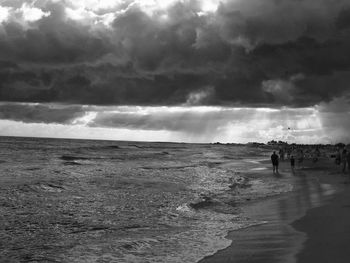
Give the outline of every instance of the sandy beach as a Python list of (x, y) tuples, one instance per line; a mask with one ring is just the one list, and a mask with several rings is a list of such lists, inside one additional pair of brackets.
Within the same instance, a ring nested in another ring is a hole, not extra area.
[[(295, 190), (278, 197), (270, 198), (249, 204), (243, 209), (248, 217), (263, 220), (267, 223), (261, 225), (230, 232), (228, 238), (232, 240), (231, 246), (201, 261), (201, 263), (226, 262), (294, 262), (300, 263), (309, 262), (350, 262), (350, 252), (347, 248), (350, 240), (350, 187), (348, 175), (344, 175), (339, 172), (339, 167), (335, 166), (333, 160), (324, 158), (315, 164), (308, 159), (302, 168), (296, 170), (294, 174), (290, 171), (289, 162), (281, 163), (281, 175), (275, 178), (281, 180), (288, 178), (294, 180)], [(273, 176), (271, 172), (266, 172), (266, 176)]]
[(339, 175), (334, 178), (330, 177), (323, 177), (321, 181), (343, 184), (342, 191), (338, 193), (325, 205), (309, 210), (306, 215), (292, 224), (293, 227), (299, 231), (305, 232), (308, 238), (304, 243), (302, 249), (297, 255), (297, 262), (303, 263), (310, 262), (336, 262), (338, 263), (350, 261), (350, 251), (348, 248), (350, 241), (350, 183)]

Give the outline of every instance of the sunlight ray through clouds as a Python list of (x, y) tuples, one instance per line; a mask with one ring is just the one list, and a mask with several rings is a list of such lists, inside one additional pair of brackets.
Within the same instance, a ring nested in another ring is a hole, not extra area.
[(163, 140), (194, 142), (233, 142), (266, 141), (274, 139), (308, 143), (316, 142), (349, 141), (350, 120), (350, 94), (348, 84), (350, 80), (349, 21), (350, 5), (348, 0), (338, 0), (336, 5), (328, 5), (327, 1), (225, 0), (8, 0), (0, 2), (0, 135), (12, 135), (8, 125), (18, 134), (29, 135), (35, 127), (48, 127), (43, 133), (50, 136), (72, 136), (71, 130), (79, 129), (81, 138), (95, 137), (134, 140), (144, 136), (148, 140)]
[[(97, 14), (102, 10), (112, 10), (116, 8), (120, 11), (123, 10), (127, 10), (136, 6), (148, 14), (152, 15), (156, 12), (160, 11), (164, 11), (178, 3), (191, 2), (184, 0), (121, 0), (117, 1), (107, 0), (102, 1), (96, 0), (81, 0), (77, 1), (69, 0), (69, 6), (66, 10), (70, 18), (78, 20), (83, 19), (89, 13), (93, 12)], [(204, 14), (210, 12), (215, 12), (222, 1), (218, 0), (196, 0), (198, 1), (193, 1), (199, 9), (199, 14)], [(164, 18), (167, 16), (165, 15), (159, 17)]]
[[(207, 106), (178, 107), (132, 106), (83, 106), (64, 109), (62, 105), (47, 105), (47, 109), (41, 105), (29, 104), (17, 104), (17, 108), (12, 108), (12, 114), (0, 114), (0, 135), (20, 135), (22, 130), (26, 131), (25, 135), (39, 127), (48, 127), (37, 132), (37, 136), (59, 137), (76, 137), (73, 132), (77, 132), (78, 136), (85, 138), (127, 140), (171, 141), (184, 142), (206, 142), (243, 143), (255, 141), (260, 142), (266, 142), (274, 139), (292, 142), (312, 143), (321, 141), (324, 137), (323, 127), (319, 111), (315, 108), (294, 109), (290, 108), (275, 109), (265, 108), (247, 108), (243, 107), (235, 108)], [(42, 116), (43, 111), (48, 115), (44, 120)], [(30, 113), (24, 120), (24, 112)], [(46, 123), (51, 118), (54, 122)], [(24, 122), (19, 121), (22, 115)], [(16, 116), (15, 111), (19, 111)]]

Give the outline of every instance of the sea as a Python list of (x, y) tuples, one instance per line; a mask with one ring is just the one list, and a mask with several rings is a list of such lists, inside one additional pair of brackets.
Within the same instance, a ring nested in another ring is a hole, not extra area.
[(229, 231), (264, 223), (263, 221), (246, 217), (241, 208), (247, 203), (293, 190), (289, 180), (277, 180), (272, 176), (266, 176), (270, 164), (264, 161), (268, 160), (271, 153), (271, 148), (242, 145), (201, 144), (82, 140), (35, 138), (0, 137), (0, 262), (170, 262), (195, 262), (230, 245), (232, 241), (226, 238)]

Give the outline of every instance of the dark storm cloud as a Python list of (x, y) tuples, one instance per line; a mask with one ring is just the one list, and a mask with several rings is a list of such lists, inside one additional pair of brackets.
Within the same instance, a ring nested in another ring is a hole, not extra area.
[(18, 121), (26, 123), (50, 123), (67, 124), (71, 123), (75, 119), (84, 116), (85, 112), (81, 106), (66, 106), (62, 105), (34, 104), (10, 103), (0, 103), (0, 120), (11, 120)]
[(68, 19), (63, 5), (56, 3), (48, 3), (42, 8), (43, 12), (48, 12), (49, 16), (43, 16), (40, 20), (26, 24), (22, 20), (14, 19), (2, 23), (2, 34), (0, 43), (1, 55), (2, 59), (12, 60), (21, 63), (46, 63), (50, 64), (65, 63), (87, 62), (98, 58), (109, 52), (112, 47), (107, 41), (107, 38), (101, 38), (90, 31), (91, 28), (87, 25), (83, 25), (73, 20)]
[[(166, 109), (155, 112), (150, 111), (146, 113), (141, 111), (125, 112), (121, 112), (117, 113), (113, 112), (102, 112), (97, 114), (95, 119), (90, 125), (94, 127), (127, 128), (128, 129), (157, 130), (183, 131), (195, 134), (206, 132), (207, 129), (213, 131), (227, 124), (227, 119), (234, 114), (229, 110), (218, 110), (204, 112), (196, 111), (189, 108), (187, 110), (175, 111), (169, 111)], [(242, 119), (244, 117), (234, 116)]]
[(326, 134), (332, 134), (330, 142), (333, 143), (341, 142), (348, 143), (350, 142), (349, 138), (350, 122), (350, 95), (334, 99), (328, 103), (321, 103), (318, 109), (320, 113), (320, 117), (322, 124), (324, 130)]
[[(265, 106), (277, 107), (282, 105), (301, 107), (332, 101), (334, 97), (346, 96), (348, 89), (346, 83), (350, 69), (350, 19), (350, 2), (343, 0), (298, 1), (282, 0), (246, 0), (222, 1), (215, 12), (206, 12), (201, 9), (201, 1), (178, 1), (162, 9), (156, 8), (150, 9), (139, 3), (127, 1), (97, 9), (92, 6), (80, 10), (73, 1), (3, 1), (2, 6), (9, 16), (0, 23), (0, 101), (40, 102), (67, 102), (80, 104), (155, 105), (203, 104)], [(42, 14), (35, 18), (27, 18), (31, 8)]]

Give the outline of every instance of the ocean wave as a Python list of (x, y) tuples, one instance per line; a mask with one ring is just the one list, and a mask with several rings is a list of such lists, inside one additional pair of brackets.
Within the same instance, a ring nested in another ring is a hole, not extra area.
[(65, 165), (69, 165), (67, 166), (72, 165), (74, 165), (72, 166), (77, 165), (83, 165), (81, 163), (74, 161), (69, 161), (62, 163)]
[(194, 209), (202, 209), (207, 208), (211, 206), (215, 205), (215, 203), (211, 197), (207, 196), (202, 196), (199, 200), (195, 200), (195, 201), (189, 204), (190, 207)]
[(79, 156), (66, 155), (62, 155), (60, 158), (61, 160), (68, 161), (84, 160), (94, 159), (96, 158), (91, 158)]
[[(4, 243), (6, 251), (11, 251), (6, 256), (10, 259), (16, 259), (18, 254), (24, 257), (29, 250), (32, 255), (44, 253), (47, 258), (56, 257), (61, 262), (116, 262), (121, 263), (140, 262), (167, 262), (171, 263), (196, 262), (200, 259), (230, 245), (231, 241), (226, 238), (227, 232), (263, 222), (253, 221), (244, 217), (239, 205), (249, 199), (257, 199), (265, 195), (285, 189), (281, 181), (254, 173), (255, 178), (248, 177), (246, 172), (256, 164), (242, 161), (249, 156), (244, 147), (214, 147), (202, 145), (168, 144), (125, 142), (108, 142), (61, 140), (40, 140), (28, 141), (24, 149), (22, 140), (3, 150), (1, 159), (7, 161), (0, 168), (7, 181), (3, 184), (0, 198), (2, 217), (7, 228), (0, 231), (0, 235), (8, 238), (9, 242)], [(13, 244), (24, 244), (29, 248), (25, 251), (20, 250), (12, 253)], [(61, 248), (43, 251), (42, 245), (54, 247), (59, 243)], [(32, 243), (24, 239), (30, 235)], [(28, 230), (28, 225), (35, 225)]]

